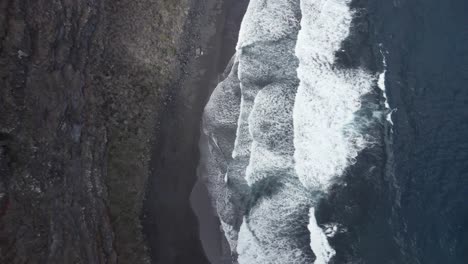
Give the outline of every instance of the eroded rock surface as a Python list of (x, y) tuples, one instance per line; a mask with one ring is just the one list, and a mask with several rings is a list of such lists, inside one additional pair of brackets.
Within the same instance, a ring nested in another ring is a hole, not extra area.
[[(91, 0), (87, 1), (9, 0), (0, 2), (0, 263), (160, 263), (155, 252), (151, 261), (147, 241), (153, 240), (144, 238), (140, 221), (151, 159), (155, 155), (153, 146), (160, 144), (157, 131), (161, 131), (161, 118), (171, 98), (179, 96), (177, 87), (192, 62), (198, 57), (197, 50), (211, 38), (200, 36), (199, 28), (190, 28), (194, 20), (200, 25), (214, 14), (222, 14), (224, 1), (151, 0), (129, 1)], [(199, 251), (199, 241), (196, 235), (182, 241)], [(196, 223), (192, 216), (185, 224), (192, 234), (197, 234)], [(190, 180), (180, 195), (190, 194)], [(182, 263), (180, 258), (174, 257), (169, 263)], [(191, 214), (187, 198), (185, 211)], [(204, 253), (198, 252), (202, 260)]]

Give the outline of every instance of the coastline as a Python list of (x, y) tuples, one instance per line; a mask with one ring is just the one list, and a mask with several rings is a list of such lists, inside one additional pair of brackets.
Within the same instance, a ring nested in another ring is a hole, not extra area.
[[(202, 3), (198, 1), (192, 2), (181, 43), (183, 52), (178, 56), (183, 66), (179, 69), (180, 78), (173, 83), (169, 91), (156, 133), (157, 142), (153, 147), (150, 175), (148, 181), (141, 219), (145, 236), (149, 246), (152, 263), (215, 263), (219, 249), (208, 245), (221, 245), (223, 236), (219, 228), (219, 221), (212, 210), (207, 191), (196, 184), (197, 178), (196, 172), (199, 158), (198, 143), (200, 135), (200, 122), (204, 107), (212, 91), (217, 84), (219, 76), (234, 52), (237, 39), (238, 27), (243, 14), (242, 6), (246, 6), (247, 1), (238, 1), (230, 0), (222, 1), (210, 0)], [(205, 229), (207, 223), (212, 229)], [(198, 211), (196, 216), (194, 210)]]

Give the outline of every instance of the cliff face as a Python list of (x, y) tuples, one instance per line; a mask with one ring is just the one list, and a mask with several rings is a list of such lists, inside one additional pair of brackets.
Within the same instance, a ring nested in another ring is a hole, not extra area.
[[(177, 85), (190, 59), (196, 56), (196, 49), (184, 40), (194, 33), (187, 30), (189, 23), (201, 15), (209, 15), (210, 10), (195, 12), (188, 0), (126, 0), (50, 1), (6, 0), (0, 2), (0, 263), (149, 263), (150, 259), (140, 222), (140, 218), (153, 148), (161, 143), (155, 132), (160, 130), (159, 124), (172, 88)], [(198, 243), (198, 237), (192, 237), (187, 243)], [(196, 231), (196, 222), (185, 223)], [(199, 1), (193, 1), (191, 5), (197, 5)]]

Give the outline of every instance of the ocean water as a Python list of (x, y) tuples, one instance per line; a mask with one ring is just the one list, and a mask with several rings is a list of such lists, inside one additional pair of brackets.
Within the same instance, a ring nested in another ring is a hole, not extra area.
[(461, 0), (444, 1), (320, 0), (251, 0), (241, 26), (236, 52), (207, 105), (203, 117), (201, 147), (200, 178), (206, 185), (221, 223), (220, 229), (227, 240), (233, 263), (245, 264), (362, 263), (468, 263), (468, 87), (468, 2)]

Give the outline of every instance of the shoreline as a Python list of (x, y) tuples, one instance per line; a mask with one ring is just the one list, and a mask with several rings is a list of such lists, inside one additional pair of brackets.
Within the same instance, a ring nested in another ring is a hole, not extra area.
[[(216, 264), (226, 264), (233, 263), (230, 247), (221, 229), (221, 223), (217, 214), (216, 208), (213, 207), (213, 201), (205, 184), (200, 177), (200, 167), (197, 165), (197, 176), (198, 180), (195, 184), (190, 197), (191, 206), (199, 221), (200, 237), (204, 251), (211, 263)], [(241, 22), (247, 8), (249, 0), (241, 1), (226, 1), (226, 6), (227, 12), (225, 16), (225, 24), (223, 30), (220, 34), (221, 42), (221, 49), (219, 54), (217, 71), (213, 71), (211, 78), (214, 83), (209, 88), (209, 94), (204, 103), (203, 108), (205, 106), (214, 90), (221, 80), (225, 78), (227, 68), (234, 54)], [(202, 144), (203, 137), (199, 136), (199, 140), (198, 144), (200, 149), (208, 144)], [(201, 131), (201, 127), (199, 123), (199, 134)]]
[[(156, 134), (157, 142), (153, 147), (151, 163), (151, 173), (148, 180), (142, 216), (142, 225), (150, 251), (152, 263), (211, 263), (207, 257), (212, 261), (218, 250), (206, 245), (220, 244), (223, 236), (219, 228), (207, 231), (203, 228), (205, 217), (213, 216), (212, 221), (219, 221), (212, 211), (207, 191), (199, 188), (192, 191), (196, 185), (199, 154), (198, 146), (200, 134), (200, 122), (204, 107), (211, 93), (217, 84), (219, 75), (224, 71), (225, 65), (235, 51), (238, 29), (232, 21), (240, 18), (235, 9), (247, 2), (230, 0), (222, 1), (210, 0), (202, 4), (197, 2), (192, 3), (188, 21), (185, 26), (186, 31), (181, 41), (183, 51), (179, 58), (183, 65), (180, 70), (180, 79), (175, 81), (169, 92)], [(196, 215), (190, 203), (196, 208), (204, 208)], [(207, 243), (207, 237), (218, 237)], [(200, 224), (197, 216), (203, 220)], [(234, 42), (232, 36), (236, 36)], [(193, 203), (191, 196), (195, 198)]]

